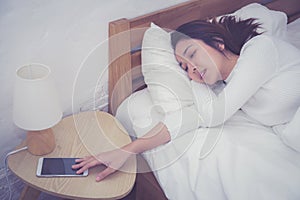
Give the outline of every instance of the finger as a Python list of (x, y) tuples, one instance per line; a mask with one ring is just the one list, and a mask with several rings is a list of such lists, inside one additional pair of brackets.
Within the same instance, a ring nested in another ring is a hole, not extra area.
[(94, 160), (96, 159), (92, 156), (89, 156), (81, 159), (77, 159), (76, 158), (75, 162), (77, 162), (77, 160), (80, 162), (78, 164), (72, 165), (73, 170), (74, 169), (77, 169), (82, 167), (88, 163), (93, 161)]
[(83, 161), (77, 162), (76, 160), (76, 164), (74, 164), (72, 165), (72, 169), (77, 169), (83, 166), (84, 165)]
[(81, 174), (82, 173), (88, 169), (97, 165), (98, 165), (98, 164), (97, 160), (94, 160), (92, 161), (88, 163), (87, 163), (78, 170), (76, 172), (77, 174)]
[(101, 164), (101, 162), (100, 162), (94, 157), (90, 157), (89, 159), (84, 161), (77, 166), (80, 168), (76, 173), (78, 174), (82, 173), (86, 170), (97, 165)]
[(75, 159), (75, 164), (72, 165), (72, 169), (76, 169), (82, 167), (85, 163), (82, 162), (89, 160), (92, 156), (85, 156), (87, 157)]
[(116, 170), (112, 168), (108, 167), (106, 169), (101, 172), (97, 175), (96, 180), (98, 182), (102, 180), (109, 175), (115, 172)]
[(86, 156), (85, 158), (81, 158), (75, 159), (75, 162), (78, 163), (83, 161), (86, 160)]
[(89, 160), (92, 158), (94, 158), (94, 156), (86, 156), (82, 158), (75, 159), (75, 162), (81, 162)]
[(77, 169), (82, 167), (83, 165), (84, 167), (84, 163), (82, 162), (80, 163), (79, 163), (72, 165), (72, 169)]

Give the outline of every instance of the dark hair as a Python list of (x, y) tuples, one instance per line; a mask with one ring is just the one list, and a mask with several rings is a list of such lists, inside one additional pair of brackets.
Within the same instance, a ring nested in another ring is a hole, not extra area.
[(189, 38), (202, 40), (204, 42), (208, 45), (220, 51), (221, 51), (218, 47), (218, 43), (224, 44), (225, 48), (226, 49), (237, 55), (239, 55), (242, 47), (248, 40), (260, 34), (256, 30), (262, 25), (254, 22), (257, 19), (251, 18), (244, 20), (237, 19), (233, 16), (223, 16), (218, 22), (215, 18), (210, 21), (208, 20), (196, 20), (182, 25), (178, 27), (175, 31), (171, 33), (171, 40), (173, 48), (175, 49), (176, 45), (180, 40)]

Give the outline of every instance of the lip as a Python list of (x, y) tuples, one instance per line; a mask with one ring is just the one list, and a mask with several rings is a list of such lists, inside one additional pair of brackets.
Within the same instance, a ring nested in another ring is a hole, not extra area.
[(207, 70), (205, 69), (200, 72), (199, 73), (202, 79), (203, 79), (205, 75)]

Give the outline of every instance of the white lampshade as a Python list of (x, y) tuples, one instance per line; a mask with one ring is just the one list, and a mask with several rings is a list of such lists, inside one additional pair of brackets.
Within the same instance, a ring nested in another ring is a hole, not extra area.
[(13, 119), (15, 124), (19, 127), (25, 130), (35, 131), (42, 130), (50, 128), (56, 124), (61, 120), (62, 116), (61, 106), (60, 105), (57, 92), (52, 78), (50, 69), (46, 66), (41, 64), (30, 64), (19, 68), (16, 72), (16, 76), (14, 94), (14, 100)]

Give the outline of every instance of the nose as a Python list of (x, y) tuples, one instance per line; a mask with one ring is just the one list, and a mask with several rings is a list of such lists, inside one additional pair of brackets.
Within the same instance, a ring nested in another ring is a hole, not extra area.
[(187, 64), (188, 71), (192, 73), (193, 73), (197, 70), (196, 66), (195, 66), (191, 64)]
[(188, 70), (187, 70), (189, 78), (193, 79), (191, 78), (195, 75), (196, 69), (197, 68), (190, 64), (186, 64), (188, 65), (186, 66)]

